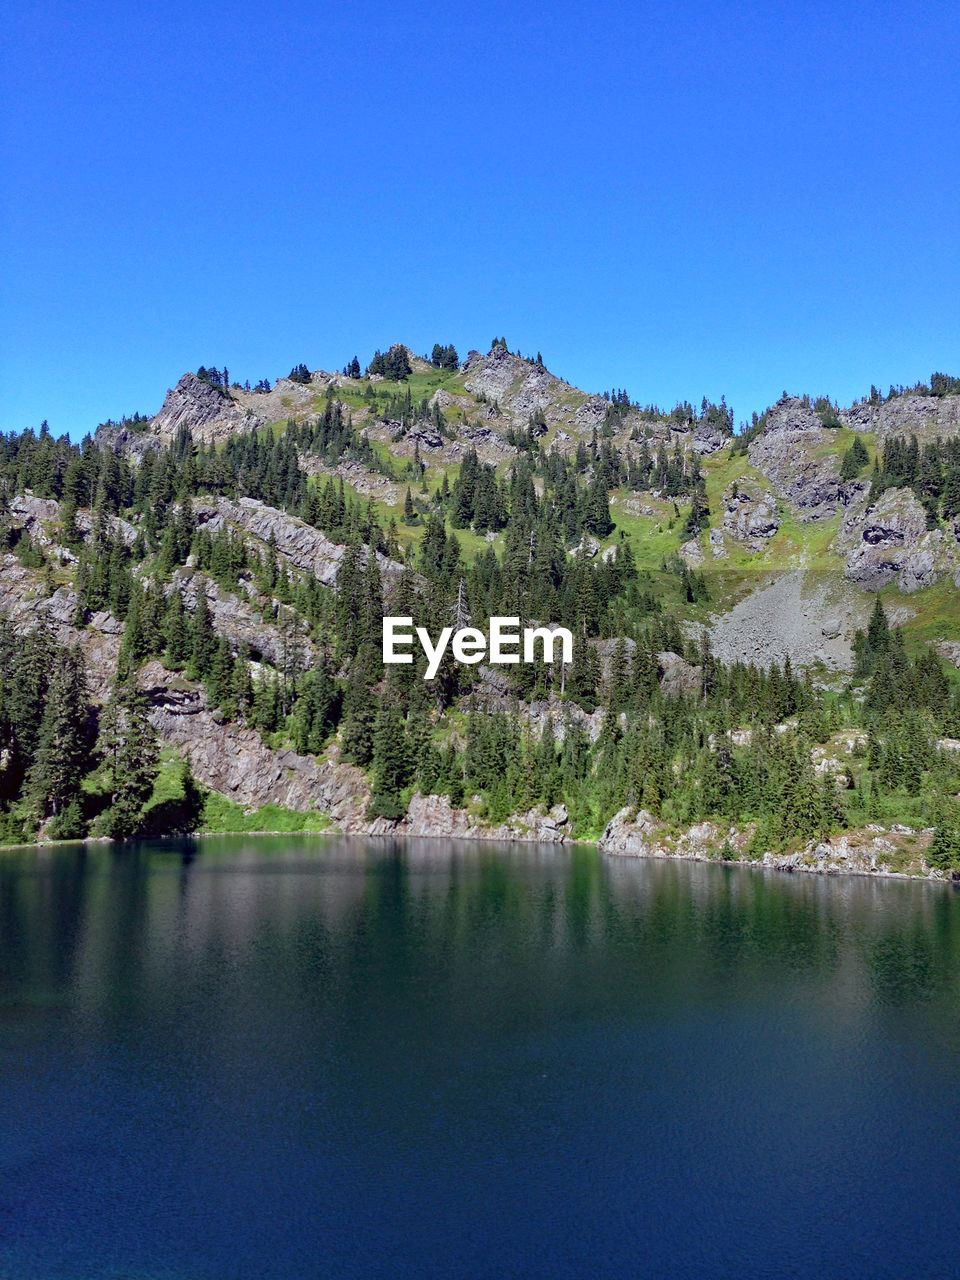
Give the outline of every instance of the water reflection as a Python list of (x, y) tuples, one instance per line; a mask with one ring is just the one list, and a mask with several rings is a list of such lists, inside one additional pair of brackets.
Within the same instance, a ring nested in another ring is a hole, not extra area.
[(847, 997), (902, 1005), (936, 996), (955, 999), (960, 971), (960, 899), (942, 886), (799, 876), (680, 863), (601, 858), (592, 850), (447, 843), (241, 837), (89, 849), (71, 848), (0, 855), (0, 955), (3, 1003), (64, 1001), (97, 1008), (192, 987), (212, 965), (226, 985), (251, 957), (282, 963), (285, 972), (353, 985), (450, 981), (454, 972), (494, 973), (509, 961), (513, 981), (537, 985), (558, 968), (600, 967), (618, 975), (605, 994), (614, 1003), (660, 995), (688, 999), (705, 983), (715, 998), (734, 974), (741, 996), (746, 982), (760, 988), (789, 974), (832, 986), (842, 982)]
[[(773, 1248), (792, 1274), (887, 1274), (886, 1263), (936, 1275), (959, 1241), (943, 1214), (927, 1222), (924, 1186), (954, 1189), (952, 1086), (959, 1063), (960, 898), (940, 885), (809, 877), (681, 863), (603, 859), (593, 849), (327, 839), (223, 837), (205, 841), (5, 853), (0, 859), (0, 1276), (39, 1279), (117, 1274), (236, 1276), (523, 1274), (636, 1274), (639, 1240), (651, 1274), (767, 1274)], [(885, 1213), (905, 1223), (900, 1244), (871, 1250)], [(858, 1201), (856, 1221), (824, 1221), (823, 1205)]]

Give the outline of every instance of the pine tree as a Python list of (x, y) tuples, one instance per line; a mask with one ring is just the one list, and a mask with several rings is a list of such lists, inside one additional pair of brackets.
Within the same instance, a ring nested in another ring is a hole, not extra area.
[(842, 457), (840, 473), (841, 480), (850, 480), (856, 477), (869, 462), (869, 455), (858, 435), (851, 446)]
[(86, 718), (87, 714), (87, 692), (82, 653), (77, 648), (72, 652), (62, 650), (58, 653), (48, 691), (38, 738), (37, 751), (27, 784), (28, 796), (41, 817), (60, 815), (79, 794), (87, 752)]
[(191, 678), (202, 679), (208, 675), (212, 666), (217, 647), (217, 638), (213, 628), (211, 614), (204, 584), (201, 578), (198, 586), (197, 601), (191, 628), (191, 645), (190, 672)]
[(400, 818), (405, 810), (400, 800), (400, 792), (413, 775), (414, 764), (401, 709), (391, 701), (383, 701), (377, 714), (373, 740), (373, 792), (370, 805), (371, 816), (381, 816), (392, 819)]
[(106, 832), (114, 838), (123, 838), (135, 834), (139, 828), (144, 804), (151, 794), (158, 769), (159, 754), (156, 733), (149, 721), (147, 699), (131, 676), (127, 681), (116, 684), (101, 716), (98, 751), (102, 758), (111, 802), (105, 821)]
[(192, 651), (192, 641), (181, 594), (178, 588), (174, 587), (170, 593), (163, 625), (163, 633), (166, 640), (166, 648), (164, 656), (164, 664), (171, 670), (180, 670), (189, 662)]
[(369, 645), (364, 644), (351, 665), (345, 690), (341, 746), (344, 757), (361, 766), (367, 765), (372, 760), (377, 706), (373, 691), (377, 668), (375, 655)]
[(123, 676), (137, 668), (150, 651), (150, 645), (144, 624), (144, 593), (138, 581), (133, 580), (130, 597), (118, 661), (118, 672)]

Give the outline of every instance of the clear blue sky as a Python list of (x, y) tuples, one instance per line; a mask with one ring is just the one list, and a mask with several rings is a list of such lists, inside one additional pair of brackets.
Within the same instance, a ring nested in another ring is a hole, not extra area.
[(40, 424), (78, 436), (104, 418), (155, 410), (183, 370), (214, 362), (241, 380), (284, 375), (297, 362), (330, 369), (400, 339), (419, 352), (452, 340), (462, 354), (498, 334), (588, 391), (620, 385), (645, 402), (726, 395), (741, 419), (789, 389), (852, 399), (870, 387), (960, 371), (960, 13), (957, 3), (718, 3), (414, 5), (409, 3), (255, 4), (14, 3), (4, 16), (0, 313), (0, 428)]

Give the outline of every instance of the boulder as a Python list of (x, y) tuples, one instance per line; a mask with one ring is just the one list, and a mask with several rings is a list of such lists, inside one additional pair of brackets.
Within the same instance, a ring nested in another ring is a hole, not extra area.
[(723, 496), (723, 529), (730, 536), (745, 545), (748, 550), (756, 552), (762, 550), (768, 540), (778, 531), (780, 523), (775, 499), (773, 494), (747, 482), (740, 481), (728, 487)]
[(624, 807), (610, 820), (598, 842), (598, 848), (602, 853), (624, 856), (642, 857), (655, 856), (659, 851), (656, 839), (656, 822), (646, 810), (641, 810), (635, 814), (629, 807)]

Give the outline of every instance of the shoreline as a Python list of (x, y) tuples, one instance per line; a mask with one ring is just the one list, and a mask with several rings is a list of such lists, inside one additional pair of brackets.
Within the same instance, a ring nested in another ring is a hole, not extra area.
[(535, 836), (506, 835), (497, 831), (452, 834), (440, 831), (412, 833), (405, 831), (349, 832), (332, 828), (322, 831), (257, 830), (253, 831), (207, 831), (139, 837), (128, 840), (116, 840), (104, 835), (74, 840), (39, 841), (0, 846), (0, 855), (31, 850), (43, 851), (72, 846), (104, 846), (229, 837), (296, 837), (413, 841), (418, 840), (453, 840), (465, 843), (476, 842), (567, 847), (576, 845), (594, 848), (602, 857), (640, 861), (685, 862), (731, 868), (750, 869), (833, 878), (847, 876), (863, 879), (883, 879), (949, 886), (960, 886), (960, 873), (930, 868), (913, 872), (878, 866), (867, 867), (822, 860), (815, 862), (804, 861), (800, 855), (767, 853), (760, 858), (722, 859), (694, 849), (674, 853), (652, 847), (636, 851), (605, 847), (602, 839), (542, 839)]

